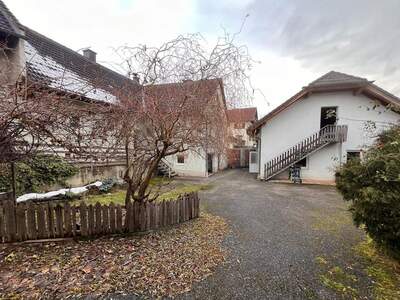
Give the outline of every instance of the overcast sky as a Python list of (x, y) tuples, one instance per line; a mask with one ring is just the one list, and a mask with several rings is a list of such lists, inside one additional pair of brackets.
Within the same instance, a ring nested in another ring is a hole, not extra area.
[(263, 115), (287, 99), (311, 81), (331, 70), (343, 72), (373, 80), (380, 86), (400, 97), (400, 0), (208, 0), (19, 0), (5, 0), (6, 4), (21, 23), (75, 50), (88, 47), (98, 53), (98, 61), (105, 63), (114, 60), (112, 47), (141, 44), (157, 45), (180, 34), (199, 32), (211, 43), (215, 37), (222, 34), (222, 27), (233, 33), (238, 30), (245, 16), (249, 14), (239, 42), (247, 44), (254, 59), (262, 62), (252, 71), (252, 79), (255, 86), (261, 90), (265, 97), (257, 94), (254, 103), (259, 109), (259, 116)]

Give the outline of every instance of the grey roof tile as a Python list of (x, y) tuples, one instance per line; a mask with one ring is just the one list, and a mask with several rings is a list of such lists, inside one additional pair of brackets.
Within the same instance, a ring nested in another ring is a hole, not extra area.
[(16, 36), (23, 36), (23, 32), (20, 30), (21, 25), (17, 19), (11, 12), (7, 7), (4, 2), (0, 0), (0, 32), (2, 32)]
[(29, 28), (24, 27), (25, 33), (25, 53), (28, 79), (47, 85), (51, 87), (84, 96), (91, 99), (109, 102), (113, 102), (120, 91), (128, 89), (132, 87), (137, 87), (137, 82), (130, 79), (97, 63), (90, 61), (82, 55), (40, 34)]
[(330, 85), (347, 84), (368, 83), (370, 82), (365, 78), (359, 77), (338, 72), (334, 71), (330, 71), (324, 75), (309, 84), (308, 87), (313, 87)]

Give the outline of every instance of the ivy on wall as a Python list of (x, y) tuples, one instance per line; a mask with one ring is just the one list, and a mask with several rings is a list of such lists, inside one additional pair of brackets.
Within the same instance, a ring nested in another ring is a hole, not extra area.
[[(30, 192), (40, 192), (46, 187), (56, 184), (61, 185), (65, 185), (65, 180), (74, 175), (78, 172), (79, 169), (70, 164), (61, 157), (53, 155), (38, 155), (26, 161), (17, 163), (16, 166), (16, 179), (17, 193), (18, 195)], [(9, 167), (3, 165), (0, 169), (0, 192), (10, 191), (11, 187), (11, 172)]]

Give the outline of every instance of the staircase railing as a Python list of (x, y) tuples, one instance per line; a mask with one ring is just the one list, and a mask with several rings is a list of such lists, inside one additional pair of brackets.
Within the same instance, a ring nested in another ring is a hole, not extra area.
[(173, 169), (169, 162), (165, 159), (164, 158), (160, 161), (160, 165), (161, 164), (165, 165), (168, 169), (168, 174), (165, 175), (168, 175), (168, 178), (172, 178), (171, 177), (173, 173)]
[(267, 162), (264, 166), (264, 179), (267, 180), (288, 168), (301, 160), (317, 150), (331, 143), (341, 142), (345, 142), (347, 138), (347, 125), (327, 125), (307, 138), (303, 140), (284, 152)]

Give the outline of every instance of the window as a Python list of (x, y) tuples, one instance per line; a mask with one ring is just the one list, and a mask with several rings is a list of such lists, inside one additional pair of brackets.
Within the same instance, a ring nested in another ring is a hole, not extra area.
[(182, 164), (184, 164), (185, 160), (184, 155), (182, 154), (178, 154), (177, 157), (177, 163)]
[(321, 109), (320, 128), (322, 128), (328, 125), (335, 125), (337, 120), (337, 107), (322, 107)]
[(244, 129), (245, 127), (245, 123), (234, 123), (234, 128), (237, 129)]
[(233, 146), (240, 147), (245, 145), (245, 140), (244, 140), (242, 135), (236, 135), (234, 138), (234, 143), (235, 145)]
[(296, 163), (295, 165), (299, 167), (303, 167), (306, 168), (307, 166), (307, 158), (303, 158), (303, 159)]
[(349, 161), (353, 159), (360, 159), (361, 157), (361, 151), (357, 151), (359, 150), (355, 151), (347, 151), (347, 161)]

